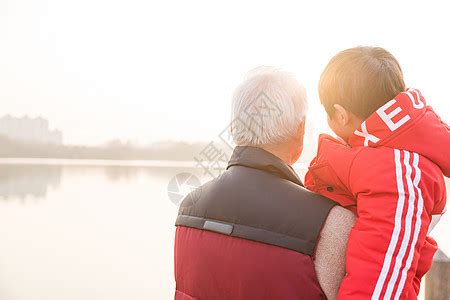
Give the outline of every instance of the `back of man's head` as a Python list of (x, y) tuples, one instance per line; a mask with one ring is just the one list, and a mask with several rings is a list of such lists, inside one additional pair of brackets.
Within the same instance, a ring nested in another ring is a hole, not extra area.
[(304, 122), (307, 110), (307, 103), (306, 92), (304, 88), (295, 78), (293, 74), (273, 67), (259, 67), (249, 72), (245, 79), (237, 88), (233, 96), (232, 107), (232, 120), (231, 133), (235, 142), (239, 146), (255, 146), (274, 145), (287, 142), (297, 134), (299, 126)]

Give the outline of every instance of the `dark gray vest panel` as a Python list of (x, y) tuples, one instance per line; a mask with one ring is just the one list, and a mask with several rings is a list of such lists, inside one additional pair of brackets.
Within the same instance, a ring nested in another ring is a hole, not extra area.
[(313, 255), (320, 232), (330, 210), (335, 204), (331, 201), (317, 194), (307, 191), (293, 169), (275, 156), (259, 148), (251, 147), (236, 147), (227, 169), (221, 176), (212, 181), (205, 184), (186, 198), (181, 205), (176, 223), (177, 226), (185, 226), (201, 229), (290, 249), (311, 256)]

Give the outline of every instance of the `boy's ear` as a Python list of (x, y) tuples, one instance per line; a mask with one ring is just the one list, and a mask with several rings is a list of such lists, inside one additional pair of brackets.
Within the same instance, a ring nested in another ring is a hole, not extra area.
[(337, 122), (341, 125), (344, 126), (348, 125), (350, 122), (350, 118), (351, 118), (350, 114), (345, 108), (338, 104), (334, 104), (333, 106), (335, 110), (335, 114), (334, 117), (335, 117)]

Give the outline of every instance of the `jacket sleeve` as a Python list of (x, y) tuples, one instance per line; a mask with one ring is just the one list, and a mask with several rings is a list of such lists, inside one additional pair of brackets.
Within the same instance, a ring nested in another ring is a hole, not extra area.
[(358, 218), (350, 234), (347, 251), (346, 274), (340, 289), (338, 299), (407, 299), (409, 291), (414, 292), (413, 285), (420, 258), (421, 250), (426, 241), (427, 232), (430, 221), (430, 215), (434, 205), (433, 199), (437, 197), (445, 197), (445, 186), (439, 169), (433, 164), (416, 154), (411, 152), (390, 149), (376, 150), (368, 149), (359, 153), (355, 159), (349, 175), (349, 181), (350, 189), (357, 201), (357, 210)]

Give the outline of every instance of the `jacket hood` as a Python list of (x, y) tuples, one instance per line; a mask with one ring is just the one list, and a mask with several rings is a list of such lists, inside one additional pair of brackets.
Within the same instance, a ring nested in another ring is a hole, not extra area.
[(426, 157), (440, 167), (446, 177), (450, 176), (450, 127), (441, 120), (436, 114), (430, 106), (427, 106), (426, 101), (419, 91), (415, 89), (409, 89), (401, 93), (381, 107), (361, 124), (360, 128), (353, 133), (348, 142), (353, 147), (363, 146), (368, 147), (387, 147), (414, 152)]

